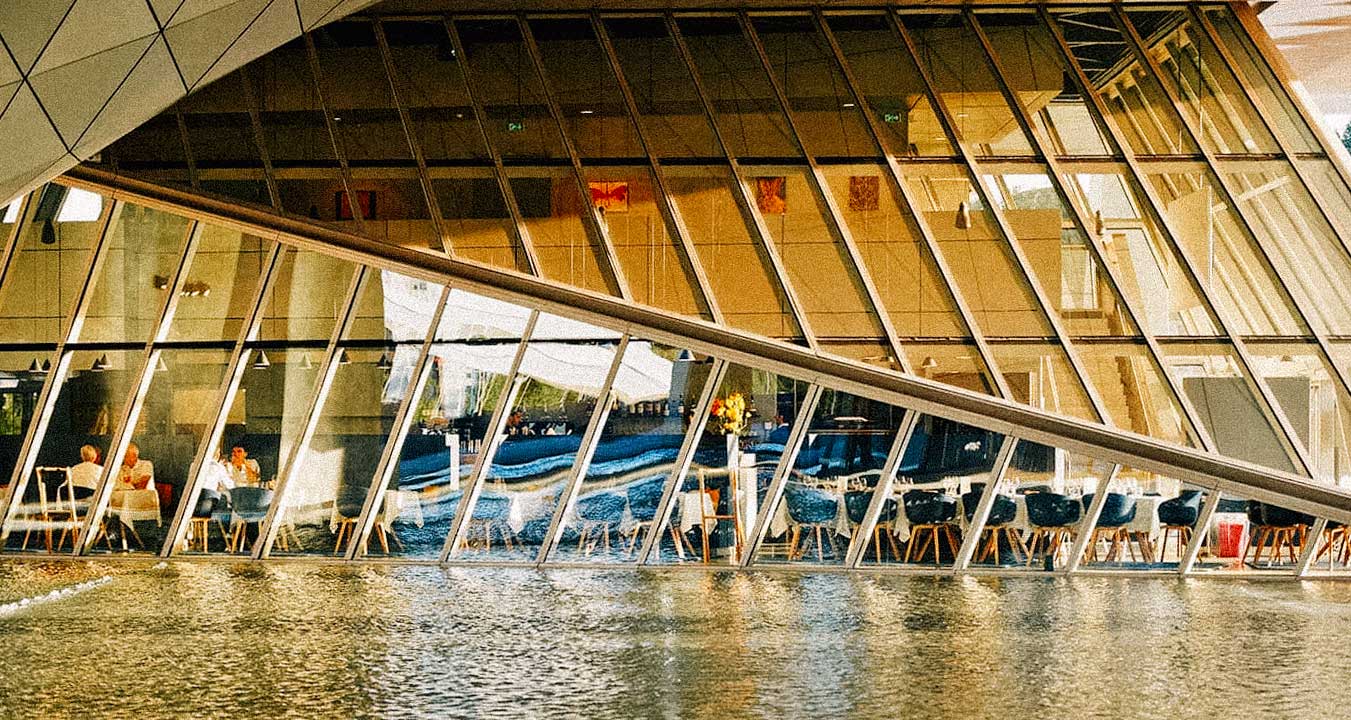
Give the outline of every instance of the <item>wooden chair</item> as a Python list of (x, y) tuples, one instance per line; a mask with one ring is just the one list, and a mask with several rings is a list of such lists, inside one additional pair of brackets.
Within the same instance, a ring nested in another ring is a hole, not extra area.
[[(744, 540), (740, 514), (737, 507), (738, 487), (738, 473), (724, 470), (712, 470), (700, 469), (698, 473), (699, 489), (702, 497), (708, 497), (712, 502), (701, 502), (702, 551), (704, 564), (709, 563), (711, 555), (710, 538), (721, 520), (732, 520), (734, 533), (733, 561), (739, 563)], [(706, 481), (716, 474), (728, 476), (727, 493), (729, 512), (725, 514), (720, 513), (718, 508), (723, 498), (721, 489), (708, 489)]]
[(942, 493), (923, 490), (910, 490), (903, 495), (903, 510), (911, 526), (911, 535), (907, 545), (903, 563), (921, 562), (932, 547), (935, 567), (941, 566), (941, 542), (945, 539), (954, 558), (958, 552), (959, 546), (953, 523), (957, 515), (957, 500)]

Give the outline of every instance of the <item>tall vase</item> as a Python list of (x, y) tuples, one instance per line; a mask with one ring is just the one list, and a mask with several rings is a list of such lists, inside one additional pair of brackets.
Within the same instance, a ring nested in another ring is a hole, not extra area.
[(729, 473), (736, 473), (739, 466), (741, 450), (740, 449), (740, 437), (734, 434), (730, 433), (724, 435), (726, 443), (727, 467)]

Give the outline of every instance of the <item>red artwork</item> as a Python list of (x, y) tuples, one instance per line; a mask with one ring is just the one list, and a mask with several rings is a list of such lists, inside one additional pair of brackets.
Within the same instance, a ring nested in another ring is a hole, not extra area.
[(761, 213), (766, 215), (775, 214), (781, 215), (786, 213), (786, 178), (782, 176), (755, 177), (756, 185), (756, 203)]
[[(376, 219), (376, 193), (372, 191), (355, 191), (362, 217), (367, 220)], [(336, 218), (340, 220), (353, 220), (354, 218), (346, 193), (342, 191), (335, 192)]]
[(880, 185), (878, 176), (850, 176), (848, 206), (851, 211), (875, 211), (879, 209), (879, 193)]
[(588, 187), (593, 205), (607, 213), (628, 212), (629, 208), (629, 183), (625, 181), (588, 181)]

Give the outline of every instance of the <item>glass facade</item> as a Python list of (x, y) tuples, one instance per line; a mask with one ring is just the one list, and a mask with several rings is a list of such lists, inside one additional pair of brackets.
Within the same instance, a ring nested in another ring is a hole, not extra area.
[[(817, 353), (820, 358), (958, 388), (1024, 413), (1060, 416), (1138, 441), (1237, 460), (1341, 488), (1349, 485), (1351, 189), (1230, 7), (1144, 9), (1046, 8), (898, 11), (351, 18), (330, 23), (229, 75), (111, 147), (92, 165), (249, 203), (386, 244), (516, 273)], [(633, 327), (396, 272), (391, 265), (113, 195), (89, 180), (52, 183), (1, 211), (0, 475), (5, 553), (140, 552), (406, 558), (480, 563), (803, 564), (1042, 571), (1307, 569), (1309, 555), (1344, 568), (1346, 533), (1233, 488), (1104, 461), (1081, 447), (1059, 448), (882, 401), (826, 375), (793, 378), (783, 367)], [(1240, 530), (1252, 553), (1231, 552)]]

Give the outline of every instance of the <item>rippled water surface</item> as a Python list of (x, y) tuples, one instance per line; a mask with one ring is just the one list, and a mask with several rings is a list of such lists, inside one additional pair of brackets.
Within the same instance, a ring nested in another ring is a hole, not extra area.
[[(135, 716), (260, 717), (872, 717), (1210, 717), (1222, 715), (1346, 717), (1351, 707), (1351, 584), (1091, 578), (953, 579), (840, 575), (657, 573), (271, 565), (172, 564), (158, 567), (18, 563), (0, 566), (0, 717)], [(111, 579), (75, 593), (48, 593), (105, 576)], [(15, 600), (47, 596), (18, 608)]]

